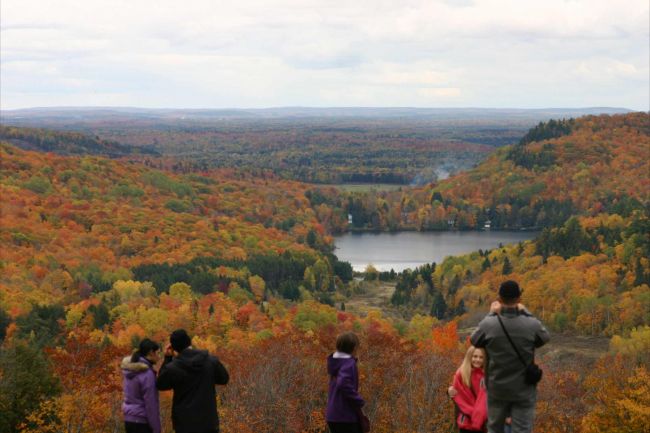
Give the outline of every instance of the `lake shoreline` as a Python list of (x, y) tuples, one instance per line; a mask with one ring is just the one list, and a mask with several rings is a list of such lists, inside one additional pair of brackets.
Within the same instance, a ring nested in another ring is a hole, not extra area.
[(344, 232), (334, 234), (334, 236), (340, 236), (349, 233), (393, 233), (410, 232), (433, 233), (456, 232), (505, 232), (509, 233), (530, 232), (541, 232), (544, 227), (523, 227), (518, 229), (498, 228), (482, 229), (484, 228), (464, 229), (457, 228), (455, 229), (432, 229), (420, 230), (415, 227), (400, 227), (399, 229), (393, 230), (380, 230), (372, 228), (350, 228)]
[(379, 271), (383, 272), (392, 270), (400, 272), (406, 269), (412, 269), (435, 262), (440, 264), (446, 257), (470, 254), (479, 250), (490, 250), (509, 244), (513, 244), (534, 239), (539, 232), (527, 231), (479, 231), (475, 230), (467, 231), (456, 230), (448, 231), (428, 231), (424, 232), (414, 231), (386, 232), (349, 232), (334, 238), (335, 249), (334, 254), (342, 261), (349, 262), (355, 272), (363, 272), (370, 263)]

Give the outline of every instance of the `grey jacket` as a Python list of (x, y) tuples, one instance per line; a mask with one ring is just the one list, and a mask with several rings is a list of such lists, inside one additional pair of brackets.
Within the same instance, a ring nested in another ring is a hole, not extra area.
[[(528, 400), (536, 398), (536, 386), (525, 383), (525, 367), (518, 357), (500, 325), (496, 314), (490, 313), (482, 320), (470, 339), (472, 344), (476, 347), (485, 348), (488, 356), (487, 377), (488, 397), (508, 401), (517, 401)], [(503, 307), (501, 313), (501, 318), (508, 332), (526, 363), (532, 363), (534, 356), (534, 349), (542, 346), (549, 341), (550, 335), (542, 323), (526, 310)]]

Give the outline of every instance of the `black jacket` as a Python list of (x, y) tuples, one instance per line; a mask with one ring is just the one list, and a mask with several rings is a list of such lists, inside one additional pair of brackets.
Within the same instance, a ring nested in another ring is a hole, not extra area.
[(156, 385), (159, 390), (168, 390), (173, 389), (172, 423), (176, 433), (199, 433), (219, 430), (219, 423), (217, 411), (215, 384), (226, 385), (230, 376), (223, 365), (216, 357), (209, 355), (207, 351), (200, 351), (189, 348), (184, 350), (176, 358), (166, 357), (159, 374)]

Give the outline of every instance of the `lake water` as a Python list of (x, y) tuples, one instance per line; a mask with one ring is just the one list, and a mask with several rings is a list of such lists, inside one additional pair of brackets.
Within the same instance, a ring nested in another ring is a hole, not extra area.
[(340, 261), (349, 261), (355, 271), (364, 271), (367, 265), (371, 263), (380, 271), (389, 271), (392, 267), (397, 273), (408, 268), (414, 268), (430, 262), (441, 263), (445, 257), (452, 255), (460, 255), (483, 249), (483, 250), (497, 248), (501, 242), (504, 245), (532, 239), (538, 234), (534, 232), (476, 231), (469, 232), (408, 232), (386, 233), (349, 233), (335, 238), (336, 254)]

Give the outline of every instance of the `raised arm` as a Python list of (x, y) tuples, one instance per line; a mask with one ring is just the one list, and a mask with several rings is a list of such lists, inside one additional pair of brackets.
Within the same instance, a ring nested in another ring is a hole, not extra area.
[(169, 365), (173, 359), (172, 356), (165, 356), (164, 362), (160, 369), (158, 377), (156, 381), (156, 386), (158, 390), (169, 390), (173, 388), (173, 372)]
[(540, 347), (546, 344), (550, 339), (550, 335), (548, 331), (542, 323), (538, 319), (539, 327), (537, 331), (536, 330), (535, 341), (535, 347)]

